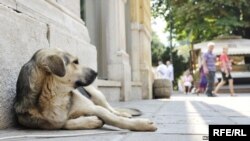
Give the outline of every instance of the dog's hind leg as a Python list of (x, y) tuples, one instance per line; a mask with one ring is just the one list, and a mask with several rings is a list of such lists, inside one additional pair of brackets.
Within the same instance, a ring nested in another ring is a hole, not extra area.
[(80, 129), (93, 129), (102, 127), (104, 123), (99, 118), (95, 116), (80, 116), (80, 117), (73, 119), (69, 119), (65, 124), (63, 127), (63, 129), (75, 130)]
[(69, 112), (73, 114), (75, 113), (85, 115), (91, 115), (99, 117), (100, 119), (104, 121), (104, 123), (110, 125), (124, 129), (127, 129), (137, 131), (154, 131), (157, 129), (153, 123), (153, 122), (147, 119), (138, 118), (132, 119), (134, 118), (129, 118), (118, 116), (114, 114), (105, 108), (102, 107), (94, 104), (94, 103), (87, 98), (82, 95), (78, 90), (73, 90), (72, 105), (71, 112)]
[(133, 116), (130, 113), (124, 112), (119, 111), (113, 108), (107, 101), (103, 93), (94, 87), (95, 86), (90, 85), (83, 88), (91, 95), (91, 99), (95, 104), (103, 107), (107, 109), (111, 112), (119, 116), (128, 117), (129, 117), (129, 118)]

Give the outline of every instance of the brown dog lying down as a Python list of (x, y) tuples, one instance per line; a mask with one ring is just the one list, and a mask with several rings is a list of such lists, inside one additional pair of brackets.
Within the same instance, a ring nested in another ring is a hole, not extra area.
[[(52, 129), (93, 129), (102, 127), (104, 123), (110, 125), (124, 129), (127, 129), (135, 131), (154, 131), (157, 129), (153, 123), (153, 122), (147, 119), (139, 118), (127, 118), (132, 116), (128, 113), (118, 111), (110, 106), (101, 92), (94, 87), (90, 85), (95, 79), (97, 75), (97, 73), (89, 68), (83, 67), (78, 63), (78, 58), (58, 48), (46, 48), (38, 51), (32, 57), (22, 68), (18, 77), (16, 93), (17, 92), (16, 100), (14, 104), (14, 109), (18, 119), (18, 122), (22, 125), (29, 128)], [(90, 96), (90, 98), (88, 98), (81, 93), (75, 88), (83, 86)]]

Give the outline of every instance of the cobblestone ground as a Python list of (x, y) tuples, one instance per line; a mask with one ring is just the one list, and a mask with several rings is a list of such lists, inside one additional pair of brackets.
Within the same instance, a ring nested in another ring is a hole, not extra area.
[(198, 96), (193, 94), (191, 95), (187, 95), (175, 93), (171, 97), (170, 99), (145, 100), (124, 102), (110, 103), (116, 107), (127, 107), (140, 109), (143, 113), (142, 117), (149, 118), (155, 122), (158, 128), (157, 132), (133, 132), (108, 126), (104, 126), (102, 129), (92, 130), (77, 130), (73, 131), (63, 130), (50, 131), (42, 130), (27, 130), (14, 128), (12, 129), (0, 130), (0, 140), (32, 141), (36, 140), (57, 141), (76, 141), (80, 140), (89, 141), (136, 141), (140, 140), (147, 141), (161, 141), (165, 140), (174, 141), (197, 141), (202, 140), (203, 137), (208, 135), (208, 125), (213, 124), (250, 124), (250, 94), (239, 94), (235, 97), (231, 97), (227, 94), (220, 95), (217, 97), (207, 97), (203, 95)]

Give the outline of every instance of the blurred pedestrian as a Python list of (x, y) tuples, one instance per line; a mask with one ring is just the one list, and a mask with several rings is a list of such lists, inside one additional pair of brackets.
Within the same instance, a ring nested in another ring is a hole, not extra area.
[(207, 80), (207, 88), (205, 94), (206, 92), (207, 96), (212, 97), (216, 96), (216, 95), (212, 93), (214, 87), (215, 77), (216, 68), (215, 64), (216, 60), (216, 56), (213, 54), (213, 50), (215, 46), (216, 45), (212, 42), (210, 42), (207, 44), (208, 50), (205, 54), (204, 52), (203, 61), (203, 65), (204, 73), (206, 74)]
[(171, 61), (168, 60), (166, 63), (166, 64), (168, 71), (168, 78), (173, 84), (174, 78), (174, 69), (172, 64)]
[(159, 79), (168, 79), (168, 70), (166, 65), (165, 64), (164, 65), (162, 61), (158, 61), (158, 66), (156, 70), (158, 80)]
[(196, 92), (197, 94), (202, 93), (204, 93), (206, 89), (207, 85), (207, 80), (206, 75), (203, 69), (203, 66), (201, 66), (199, 70), (200, 78), (198, 91)]
[(234, 92), (233, 79), (231, 75), (232, 68), (232, 64), (231, 61), (228, 56), (228, 49), (229, 48), (225, 47), (224, 46), (222, 54), (220, 56), (220, 67), (222, 75), (222, 78), (220, 82), (215, 89), (214, 93), (217, 94), (218, 91), (224, 84), (229, 83), (230, 92), (231, 96), (234, 96)]
[(189, 94), (191, 91), (192, 86), (193, 78), (189, 70), (187, 70), (184, 75), (183, 77), (183, 81), (184, 85), (183, 83), (185, 90), (185, 94)]
[(182, 93), (183, 91), (184, 93), (184, 89), (183, 86), (184, 88), (183, 82), (184, 84), (183, 80), (183, 76), (182, 75), (178, 81), (178, 85), (177, 83), (178, 87), (178, 91)]

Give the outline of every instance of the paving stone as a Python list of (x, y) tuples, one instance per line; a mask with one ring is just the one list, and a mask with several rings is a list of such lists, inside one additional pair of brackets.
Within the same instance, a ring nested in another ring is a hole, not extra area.
[[(164, 140), (177, 141), (199, 141), (203, 140), (203, 137), (208, 135), (208, 126), (211, 124), (250, 124), (250, 117), (241, 113), (248, 112), (245, 108), (241, 109), (241, 105), (248, 105), (250, 97), (241, 97), (242, 100), (234, 99), (229, 99), (215, 98), (211, 99), (206, 97), (174, 97), (170, 100), (146, 100), (122, 102), (112, 102), (111, 105), (118, 107), (126, 107), (137, 108), (145, 112), (143, 116), (150, 119), (155, 122), (158, 128), (157, 132), (135, 132), (124, 130), (109, 126), (105, 126), (103, 129), (89, 130), (66, 131), (61, 130), (51, 131), (31, 130), (27, 132), (23, 130), (19, 130), (5, 131), (4, 130), (0, 131), (0, 137), (30, 134), (34, 135), (39, 134), (59, 135), (76, 134), (76, 136), (72, 137), (43, 138), (30, 138), (32, 137), (16, 139), (17, 140), (46, 140), (46, 141), (50, 140), (57, 141), (64, 140), (68, 141), (73, 140), (79, 141), (78, 140), (90, 141), (94, 140), (99, 141), (136, 141), (140, 140), (147, 141), (160, 141)], [(230, 104), (222, 104), (225, 103), (235, 103), (233, 110)], [(225, 112), (229, 112), (233, 111), (233, 114), (225, 114)]]

